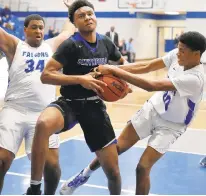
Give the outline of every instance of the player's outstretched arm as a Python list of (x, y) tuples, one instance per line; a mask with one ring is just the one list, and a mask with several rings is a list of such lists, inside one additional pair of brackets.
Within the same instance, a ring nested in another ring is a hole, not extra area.
[(10, 65), (12, 61), (15, 53), (16, 49), (19, 39), (12, 35), (8, 33), (3, 29), (0, 26), (0, 50), (2, 50), (6, 56), (8, 61)]
[(169, 79), (155, 80), (148, 80), (126, 71), (118, 68), (114, 66), (108, 65), (103, 65), (99, 66), (97, 71), (103, 74), (105, 73), (107, 74), (109, 73), (114, 75), (126, 81), (127, 82), (136, 86), (150, 92), (153, 91), (171, 91), (176, 90), (175, 86), (173, 84)]
[(62, 42), (69, 38), (70, 36), (74, 34), (75, 30), (75, 28), (73, 24), (69, 21), (69, 18), (67, 21), (66, 20), (62, 29), (62, 32), (57, 36), (53, 38), (49, 39), (44, 42), (48, 43), (52, 48), (52, 51), (55, 52)]
[(127, 64), (125, 64), (118, 67), (128, 72), (135, 74), (141, 74), (150, 72), (155, 71), (160, 69), (165, 68), (165, 65), (162, 59), (163, 58), (159, 58), (152, 60), (148, 62), (149, 61), (145, 62), (138, 62)]
[[(46, 41), (52, 48), (53, 52), (55, 52), (61, 43), (67, 39), (72, 35), (73, 35), (76, 30), (75, 26), (71, 23), (69, 19), (67, 19), (64, 24), (62, 28), (61, 33), (57, 36), (53, 38), (46, 40)], [(73, 1), (74, 0), (63, 0), (63, 2), (67, 8), (69, 8)]]

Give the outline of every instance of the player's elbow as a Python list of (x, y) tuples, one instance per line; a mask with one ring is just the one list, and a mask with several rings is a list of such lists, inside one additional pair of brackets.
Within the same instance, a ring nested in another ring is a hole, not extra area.
[(49, 82), (50, 75), (49, 71), (45, 70), (42, 72), (42, 73), (40, 78), (42, 83), (44, 84), (48, 84)]
[(149, 73), (150, 72), (155, 71), (152, 69), (154, 69), (153, 65), (149, 63), (149, 65), (148, 63), (145, 67), (145, 72)]
[(152, 83), (151, 81), (149, 88), (148, 87), (148, 92), (160, 91), (164, 90), (164, 88), (161, 83), (154, 81)]
[(153, 88), (149, 87), (148, 86), (145, 90), (148, 92), (153, 92), (155, 90)]
[(153, 84), (149, 82), (146, 87), (145, 90), (149, 92), (157, 91), (156, 86)]

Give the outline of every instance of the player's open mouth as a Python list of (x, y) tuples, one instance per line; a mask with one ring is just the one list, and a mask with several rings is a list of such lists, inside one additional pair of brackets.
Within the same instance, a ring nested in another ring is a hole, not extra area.
[(90, 23), (85, 26), (90, 26), (94, 23)]

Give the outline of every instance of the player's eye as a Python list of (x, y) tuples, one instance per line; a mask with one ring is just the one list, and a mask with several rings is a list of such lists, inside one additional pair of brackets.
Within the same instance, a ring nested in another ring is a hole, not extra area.
[(82, 19), (84, 18), (84, 15), (79, 15), (79, 18)]

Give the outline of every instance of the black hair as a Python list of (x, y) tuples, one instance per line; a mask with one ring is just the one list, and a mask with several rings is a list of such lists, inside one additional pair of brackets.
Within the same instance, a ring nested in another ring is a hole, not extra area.
[(204, 37), (201, 33), (194, 31), (188, 31), (190, 32), (183, 33), (179, 38), (179, 42), (183, 43), (184, 44), (193, 51), (200, 51), (200, 55), (201, 55), (205, 52), (206, 48), (206, 40), (205, 35)]
[(44, 25), (45, 23), (45, 22), (43, 18), (44, 17), (39, 16), (41, 15), (36, 14), (32, 14), (32, 15), (27, 16), (24, 21), (24, 27), (28, 27), (28, 26), (30, 22), (30, 21), (35, 20), (39, 20), (43, 21)]
[(76, 2), (75, 0), (69, 8), (69, 18), (72, 23), (74, 23), (74, 15), (75, 11), (82, 7), (87, 6), (93, 9), (94, 11), (94, 7), (93, 4), (86, 0), (76, 0)]

